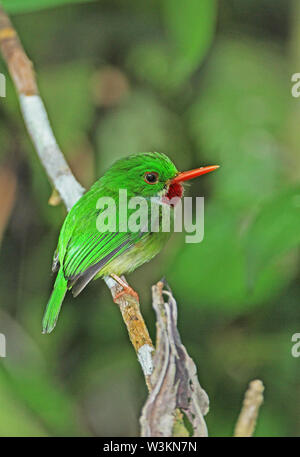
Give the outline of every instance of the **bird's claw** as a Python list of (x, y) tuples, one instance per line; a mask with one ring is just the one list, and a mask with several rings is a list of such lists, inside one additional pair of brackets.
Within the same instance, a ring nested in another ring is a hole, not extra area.
[(117, 303), (118, 299), (125, 295), (128, 295), (132, 297), (139, 303), (139, 296), (137, 292), (128, 285), (125, 287), (126, 286), (121, 286), (124, 288), (120, 292), (116, 294), (114, 298), (114, 302)]
[(137, 292), (131, 287), (121, 278), (115, 274), (112, 273), (110, 276), (120, 285), (121, 285), (123, 289), (114, 296), (114, 302), (117, 303), (120, 298), (125, 295), (127, 295), (133, 297), (139, 304), (139, 296)]

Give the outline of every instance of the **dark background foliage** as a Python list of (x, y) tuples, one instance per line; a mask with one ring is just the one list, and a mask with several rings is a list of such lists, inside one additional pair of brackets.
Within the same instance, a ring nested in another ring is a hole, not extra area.
[[(189, 195), (205, 195), (205, 239), (200, 245), (185, 244), (183, 235), (175, 235), (160, 256), (131, 275), (128, 279), (140, 294), (143, 313), (153, 337), (155, 333), (154, 314), (151, 307), (150, 286), (165, 275), (178, 301), (180, 330), (183, 341), (197, 365), (200, 380), (210, 396), (211, 410), (207, 417), (210, 436), (231, 436), (248, 380), (260, 377), (266, 386), (265, 402), (262, 408), (256, 436), (283, 436), (300, 435), (300, 360), (291, 356), (291, 336), (300, 330), (299, 284), (300, 196), (299, 124), (300, 118), (299, 101), (291, 96), (291, 74), (300, 71), (300, 10), (297, 1), (276, 0), (193, 0), (182, 2), (176, 0), (75, 2), (70, 0), (3, 0), (35, 66), (41, 91), (59, 142), (76, 176), (87, 188), (115, 159), (133, 152), (157, 150), (167, 153), (182, 170), (206, 164), (220, 163), (220, 171), (193, 182)], [(41, 319), (53, 282), (50, 272), (52, 254), (65, 213), (63, 206), (48, 206), (51, 188), (25, 131), (12, 84), (8, 79), (6, 99), (0, 99), (0, 173), (1, 213), (12, 213), (6, 228), (5, 217), (0, 218), (2, 239), (0, 254), (0, 331), (7, 337), (7, 357), (0, 360), (0, 436), (73, 435), (125, 436), (138, 434), (138, 417), (146, 396), (143, 378), (118, 310), (101, 280), (90, 285), (76, 300), (67, 297), (55, 332), (49, 336), (41, 335)], [(1, 60), (0, 72), (8, 74)]]

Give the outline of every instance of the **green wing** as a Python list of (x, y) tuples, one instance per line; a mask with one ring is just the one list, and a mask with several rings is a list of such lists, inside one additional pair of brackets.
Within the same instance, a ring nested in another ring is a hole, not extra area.
[[(80, 210), (80, 213), (75, 215), (69, 214), (67, 224), (73, 222), (73, 228), (71, 232), (67, 225), (67, 231), (70, 236), (63, 253), (63, 258), (59, 255), (60, 264), (63, 268), (64, 276), (68, 281), (68, 288), (72, 288), (73, 295), (77, 296), (83, 289), (101, 270), (107, 263), (127, 250), (140, 240), (147, 235), (147, 232), (108, 232), (102, 233), (97, 230), (96, 223), (97, 211), (90, 211), (86, 214)], [(62, 233), (63, 240), (66, 242), (66, 235)]]

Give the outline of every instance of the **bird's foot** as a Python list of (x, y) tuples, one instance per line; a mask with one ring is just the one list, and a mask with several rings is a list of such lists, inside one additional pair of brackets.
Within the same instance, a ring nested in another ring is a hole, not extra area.
[(132, 297), (139, 303), (139, 296), (137, 292), (131, 287), (121, 278), (118, 276), (114, 274), (109, 275), (120, 285), (123, 287), (123, 290), (116, 294), (114, 298), (114, 302), (117, 303), (118, 299), (122, 297), (124, 295), (128, 295)]
[(137, 292), (131, 287), (128, 284), (127, 286), (122, 288), (124, 289), (118, 293), (114, 298), (115, 303), (119, 298), (120, 298), (125, 295), (128, 295), (132, 297), (136, 300), (137, 303), (139, 303), (139, 296)]

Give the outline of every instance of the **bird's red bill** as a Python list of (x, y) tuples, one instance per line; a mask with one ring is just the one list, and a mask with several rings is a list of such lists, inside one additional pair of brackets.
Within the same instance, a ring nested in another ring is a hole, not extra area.
[(197, 177), (215, 170), (220, 167), (217, 165), (213, 166), (211, 166), (203, 167), (184, 172), (179, 173), (172, 181), (172, 184), (180, 183)]

